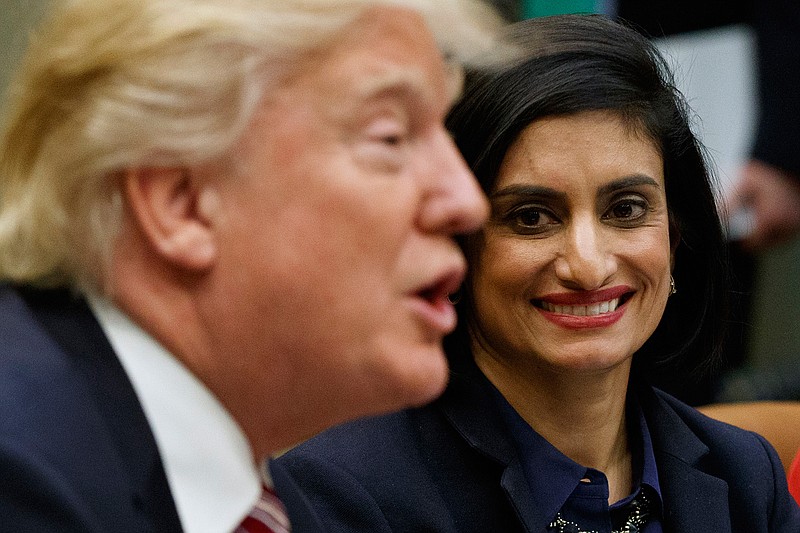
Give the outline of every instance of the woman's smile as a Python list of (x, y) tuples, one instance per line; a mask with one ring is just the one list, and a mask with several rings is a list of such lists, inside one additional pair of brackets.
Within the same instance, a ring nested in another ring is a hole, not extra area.
[(627, 308), (625, 304), (630, 296), (630, 292), (625, 298), (615, 298), (605, 301), (582, 305), (562, 305), (554, 304), (541, 300), (532, 300), (533, 305), (551, 322), (559, 326), (570, 329), (584, 329), (608, 327), (618, 322), (623, 316)]
[(622, 285), (599, 291), (586, 291), (552, 294), (536, 299), (531, 300), (532, 305), (540, 310), (544, 316), (556, 324), (571, 328), (586, 328), (607, 326), (616, 322), (624, 313), (624, 305), (630, 298), (634, 292), (629, 286)]

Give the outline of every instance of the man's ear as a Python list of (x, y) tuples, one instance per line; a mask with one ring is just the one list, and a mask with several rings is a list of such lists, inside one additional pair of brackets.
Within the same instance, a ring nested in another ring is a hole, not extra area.
[(212, 219), (202, 206), (210, 204), (204, 196), (215, 194), (210, 190), (205, 190), (188, 168), (144, 167), (125, 170), (123, 177), (123, 191), (135, 222), (149, 244), (161, 258), (179, 268), (195, 271), (201, 271), (210, 268), (216, 260), (218, 249)]

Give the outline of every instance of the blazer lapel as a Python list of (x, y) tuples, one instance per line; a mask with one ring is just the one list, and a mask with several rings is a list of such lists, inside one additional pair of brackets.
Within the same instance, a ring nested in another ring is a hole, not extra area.
[(287, 512), (290, 519), (292, 530), (297, 533), (315, 533), (325, 531), (315, 509), (287, 471), (278, 463), (270, 460), (267, 466), (276, 491)]
[(131, 383), (97, 321), (85, 301), (72, 295), (66, 290), (40, 291), (26, 288), (20, 291), (37, 320), (64, 352), (82, 375), (93, 396), (94, 406), (101, 415), (127, 474), (130, 487), (143, 510), (154, 519), (160, 529), (179, 531), (181, 526), (153, 435)]
[(702, 468), (703, 461), (709, 452), (708, 448), (669, 405), (650, 390), (640, 396), (654, 446), (662, 496), (665, 503), (664, 514), (665, 530), (677, 533), (695, 533), (700, 531), (719, 532), (731, 530), (727, 483), (721, 479), (706, 473)]
[(713, 476), (706, 474), (680, 458), (664, 454), (657, 454), (657, 459), (663, 498), (666, 503), (664, 519), (667, 526), (666, 530), (678, 533), (693, 533), (701, 531), (716, 532), (731, 531), (730, 512), (719, 513), (721, 509), (728, 510), (728, 486), (726, 482)]
[(532, 492), (518, 458), (512, 463), (507, 465), (501, 480), (501, 485), (515, 509), (520, 520), (526, 531), (533, 532), (545, 531), (552, 518), (547, 516), (540, 507), (539, 502)]
[(461, 436), (476, 450), (503, 467), (500, 484), (516, 512), (519, 520), (526, 531), (535, 532), (544, 531), (551, 517), (545, 516), (537, 506), (537, 501), (527, 482), (516, 447), (497, 407), (492, 398), (491, 385), (469, 355), (465, 354), (461, 360), (451, 361), (451, 379), (447, 390), (439, 401), (440, 407), (451, 424)]

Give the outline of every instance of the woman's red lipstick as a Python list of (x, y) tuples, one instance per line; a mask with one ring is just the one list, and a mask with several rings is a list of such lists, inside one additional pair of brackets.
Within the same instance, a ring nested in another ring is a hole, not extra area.
[(571, 329), (582, 329), (606, 327), (616, 323), (625, 313), (627, 302), (634, 291), (631, 287), (621, 285), (597, 291), (577, 291), (547, 294), (541, 298), (532, 300), (533, 304), (545, 318), (560, 326)]

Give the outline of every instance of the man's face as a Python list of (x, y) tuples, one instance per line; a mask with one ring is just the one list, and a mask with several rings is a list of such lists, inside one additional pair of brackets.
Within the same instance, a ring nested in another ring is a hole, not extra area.
[(458, 288), (467, 266), (451, 236), (477, 229), (488, 213), (486, 201), (443, 126), (443, 119), (459, 89), (418, 14), (395, 8), (370, 9), (329, 46), (307, 58), (268, 95), (237, 153), (243, 174), (221, 182), (219, 195), (225, 214), (223, 245), (217, 274), (225, 288), (223, 317), (236, 365), (256, 380), (268, 368), (274, 374), (258, 386), (296, 397), (298, 416), (319, 417), (320, 425), (425, 402), (440, 394), (447, 380), (447, 365), (439, 342), (455, 325), (455, 313), (445, 296)]

